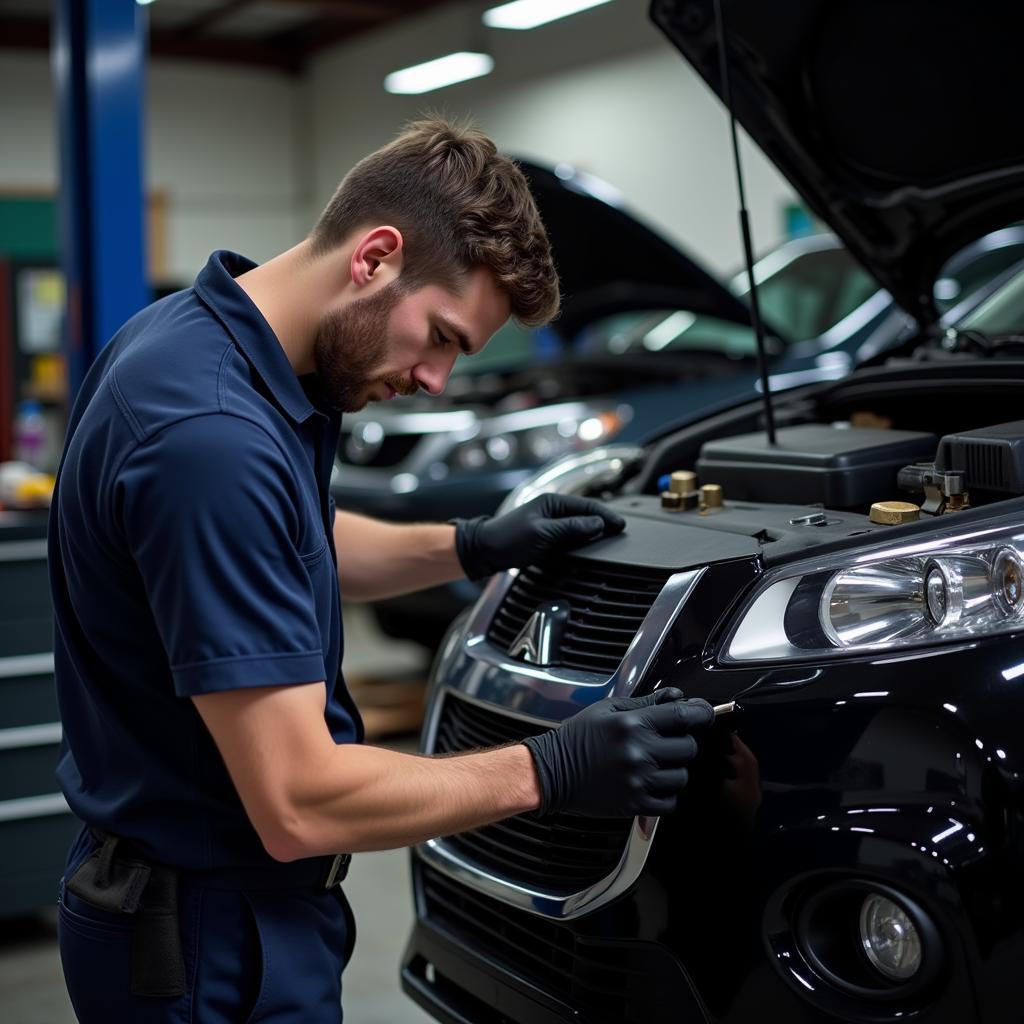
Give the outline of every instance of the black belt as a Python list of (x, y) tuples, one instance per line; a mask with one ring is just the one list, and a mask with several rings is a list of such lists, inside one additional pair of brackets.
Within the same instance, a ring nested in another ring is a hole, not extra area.
[(177, 869), (183, 879), (212, 888), (227, 889), (271, 890), (312, 888), (328, 890), (339, 887), (346, 877), (351, 860), (351, 854), (338, 854), (333, 856), (304, 859), (298, 861), (261, 866), (232, 867), (206, 870)]
[(259, 867), (192, 871), (154, 862), (135, 854), (122, 839), (93, 828), (89, 830), (99, 845), (66, 882), (67, 889), (89, 904), (107, 912), (133, 915), (130, 993), (135, 996), (167, 998), (184, 995), (185, 975), (178, 916), (178, 893), (180, 877), (215, 888), (242, 889), (300, 889), (309, 887), (326, 890), (339, 888), (347, 873), (351, 858), (350, 853)]

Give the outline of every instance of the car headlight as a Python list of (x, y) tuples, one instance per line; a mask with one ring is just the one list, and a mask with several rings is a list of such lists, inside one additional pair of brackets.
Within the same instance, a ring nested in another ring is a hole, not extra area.
[(983, 637), (1024, 629), (1024, 535), (1019, 518), (1002, 517), (971, 529), (953, 527), (929, 532), (926, 539), (847, 551), (769, 572), (744, 604), (723, 645), (721, 659), (724, 663), (829, 657)]
[(521, 483), (504, 499), (496, 514), (509, 511), (544, 493), (584, 494), (611, 487), (620, 481), (628, 471), (637, 465), (645, 455), (643, 447), (628, 445), (613, 445), (567, 455)]
[(478, 436), (455, 445), (444, 460), (451, 469), (468, 470), (540, 466), (567, 453), (591, 448), (612, 438), (633, 415), (629, 406), (620, 406), (612, 410), (600, 410), (575, 403), (571, 405), (525, 410), (496, 417)]

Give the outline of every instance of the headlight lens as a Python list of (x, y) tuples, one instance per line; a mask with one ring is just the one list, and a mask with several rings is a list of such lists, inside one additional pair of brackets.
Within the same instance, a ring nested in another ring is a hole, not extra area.
[(971, 531), (947, 529), (930, 533), (927, 540), (896, 546), (878, 546), (857, 552), (847, 551), (814, 563), (802, 562), (767, 575), (742, 610), (723, 647), (723, 662), (740, 662), (831, 656), (966, 639), (1024, 629), (1024, 535), (1018, 522), (1005, 517)]
[(505, 468), (515, 466), (540, 466), (568, 453), (591, 448), (614, 437), (633, 415), (629, 406), (620, 406), (613, 410), (598, 410), (575, 404), (571, 406), (552, 407), (509, 414), (496, 418), (488, 431), (454, 446), (445, 461), (451, 468), (471, 471), (489, 468)]
[(920, 937), (914, 925), (906, 913), (892, 900), (875, 892), (865, 899), (860, 912), (860, 934), (862, 947), (868, 960), (874, 968), (890, 981), (906, 981), (915, 975), (920, 968), (922, 958)]
[(602, 447), (565, 456), (520, 484), (505, 498), (498, 510), (498, 514), (511, 510), (544, 493), (583, 494), (611, 487), (642, 460), (646, 451), (639, 446), (616, 445)]

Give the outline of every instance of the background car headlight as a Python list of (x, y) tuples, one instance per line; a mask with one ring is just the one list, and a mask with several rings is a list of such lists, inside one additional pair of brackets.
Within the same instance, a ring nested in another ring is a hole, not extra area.
[(484, 432), (453, 447), (444, 462), (452, 469), (463, 470), (540, 466), (568, 453), (588, 449), (612, 439), (632, 416), (632, 408), (620, 405), (614, 409), (599, 409), (578, 403), (569, 405), (539, 408), (501, 415), (485, 425)]
[(641, 462), (646, 452), (640, 446), (614, 445), (596, 448), (586, 452), (570, 454), (555, 462), (520, 484), (504, 499), (496, 515), (517, 507), (543, 493), (586, 494), (612, 487)]
[(723, 645), (723, 663), (843, 655), (896, 647), (939, 643), (1024, 630), (1024, 535), (1019, 520), (1007, 516), (970, 528), (949, 527), (929, 532), (925, 540), (845, 551), (811, 563), (804, 561), (768, 574), (742, 608)]

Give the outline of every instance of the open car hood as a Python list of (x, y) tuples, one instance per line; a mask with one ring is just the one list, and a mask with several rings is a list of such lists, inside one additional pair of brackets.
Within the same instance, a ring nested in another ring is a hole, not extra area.
[[(1024, 140), (1015, 121), (1024, 93), (1019, 67), (1024, 11), (1016, 4), (966, 5), (960, 0), (799, 0), (781, 5), (758, 0), (723, 0), (732, 102), (739, 122), (817, 214), (832, 227), (853, 254), (924, 328), (937, 320), (932, 288), (942, 265), (956, 251), (987, 232), (1021, 219), (1024, 200)], [(651, 0), (651, 18), (715, 92), (722, 96), (714, 0)]]
[(741, 324), (750, 324), (749, 307), (687, 255), (622, 209), (612, 186), (563, 164), (553, 170), (524, 159), (515, 158), (529, 182), (548, 233), (560, 279), (563, 297), (561, 315), (553, 326), (565, 339), (571, 339), (582, 326), (599, 316), (632, 309), (684, 309)]

